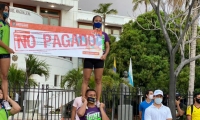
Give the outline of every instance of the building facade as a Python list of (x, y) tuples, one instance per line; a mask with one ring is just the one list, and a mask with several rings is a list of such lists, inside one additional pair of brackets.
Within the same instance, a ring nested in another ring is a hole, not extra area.
[[(96, 15), (95, 13), (78, 9), (78, 4), (79, 0), (0, 0), (0, 3), (4, 3), (10, 6), (10, 19), (13, 19), (20, 22), (27, 22), (39, 24), (45, 24), (55, 26), (68, 27), (72, 27), (86, 29), (92, 29), (92, 22), (91, 24), (92, 18)], [(45, 77), (41, 77), (36, 75), (33, 76), (36, 82), (40, 82), (40, 84), (49, 84), (52, 89), (52, 87), (57, 88), (61, 88), (59, 87), (63, 76), (70, 70), (82, 66), (82, 59), (80, 58), (63, 57), (49, 56), (37, 56), (38, 58), (42, 60), (46, 60), (47, 63), (50, 64), (50, 76), (48, 80), (45, 80)], [(119, 40), (119, 36), (122, 31), (122, 25), (126, 23), (132, 19), (129, 17), (114, 15), (108, 15), (106, 21), (105, 32), (114, 36)], [(11, 63), (16, 65), (19, 68), (25, 69), (25, 59), (26, 55), (18, 54), (17, 53), (14, 55), (18, 55), (18, 59), (14, 61), (12, 59)]]

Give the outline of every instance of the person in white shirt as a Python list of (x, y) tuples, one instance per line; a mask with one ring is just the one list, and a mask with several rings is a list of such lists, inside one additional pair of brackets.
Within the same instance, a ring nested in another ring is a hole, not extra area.
[(19, 103), (18, 102), (19, 100), (19, 95), (16, 91), (15, 94), (15, 102)]
[(171, 112), (169, 108), (170, 107), (165, 106), (162, 104), (163, 96), (163, 91), (159, 90), (155, 90), (153, 96), (154, 94), (154, 103), (145, 110), (145, 114), (144, 119), (147, 120), (172, 120), (172, 117)]
[[(83, 104), (82, 101), (83, 103), (82, 97), (76, 97), (73, 103), (73, 105), (71, 115), (71, 120), (80, 120), (78, 115), (77, 114), (77, 109), (79, 109), (82, 105)], [(89, 86), (88, 85), (87, 89), (91, 88)]]

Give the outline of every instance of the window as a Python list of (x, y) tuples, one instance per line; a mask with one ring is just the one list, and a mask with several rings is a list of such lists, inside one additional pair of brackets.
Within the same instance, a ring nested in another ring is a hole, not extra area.
[(78, 58), (78, 67), (82, 67), (83, 65), (83, 59), (82, 58)]
[(59, 75), (54, 75), (54, 85), (56, 88), (59, 84)]
[(79, 25), (78, 29), (79, 28), (86, 29), (92, 29), (94, 28), (90, 25)]
[(62, 12), (57, 10), (53, 10), (42, 8), (41, 7), (40, 13), (43, 17), (43, 24), (55, 26), (60, 26), (60, 20), (61, 16), (60, 18), (61, 13)]
[(61, 76), (61, 81), (60, 79), (61, 82), (61, 84), (65, 76)]
[(120, 30), (113, 30), (113, 34), (116, 35), (120, 35)]
[(122, 28), (121, 27), (111, 26), (106, 26), (105, 31), (107, 34), (120, 35), (121, 34), (121, 30)]
[(91, 29), (89, 30), (93, 29), (93, 27), (91, 23), (88, 23), (78, 22), (78, 28), (87, 29)]
[(111, 34), (112, 32), (112, 30), (108, 28), (105, 28), (105, 32), (108, 34)]
[(61, 76), (61, 82), (63, 80), (65, 76)]
[(72, 57), (62, 56), (58, 56), (58, 57), (70, 60), (71, 61), (72, 61)]
[(35, 12), (36, 12), (36, 7), (24, 5), (17, 4), (13, 4), (14, 7), (16, 7), (28, 10)]

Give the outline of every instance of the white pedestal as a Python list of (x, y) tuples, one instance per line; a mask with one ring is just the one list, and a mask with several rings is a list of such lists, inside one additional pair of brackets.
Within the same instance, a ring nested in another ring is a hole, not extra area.
[(133, 118), (133, 107), (130, 105), (118, 105), (118, 120), (132, 120)]

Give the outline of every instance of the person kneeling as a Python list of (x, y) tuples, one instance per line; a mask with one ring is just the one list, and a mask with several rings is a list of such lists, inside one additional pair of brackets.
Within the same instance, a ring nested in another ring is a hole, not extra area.
[(90, 119), (95, 120), (109, 120), (108, 116), (106, 115), (105, 110), (104, 111), (105, 105), (102, 103), (101, 102), (99, 108), (97, 107), (95, 103), (96, 101), (96, 91), (93, 89), (88, 89), (86, 92), (86, 97), (81, 99), (83, 99), (83, 105), (79, 108), (77, 113), (80, 119), (81, 120), (92, 120)]
[(3, 102), (3, 93), (1, 89), (0, 90), (0, 104), (1, 102), (0, 107), (0, 120), (8, 120), (8, 117), (11, 115), (13, 115), (19, 112), (20, 112), (21, 108), (18, 104), (19, 103), (17, 103), (8, 96), (7, 97), (7, 101), (11, 104), (12, 108), (10, 110), (6, 110), (4, 105)]

